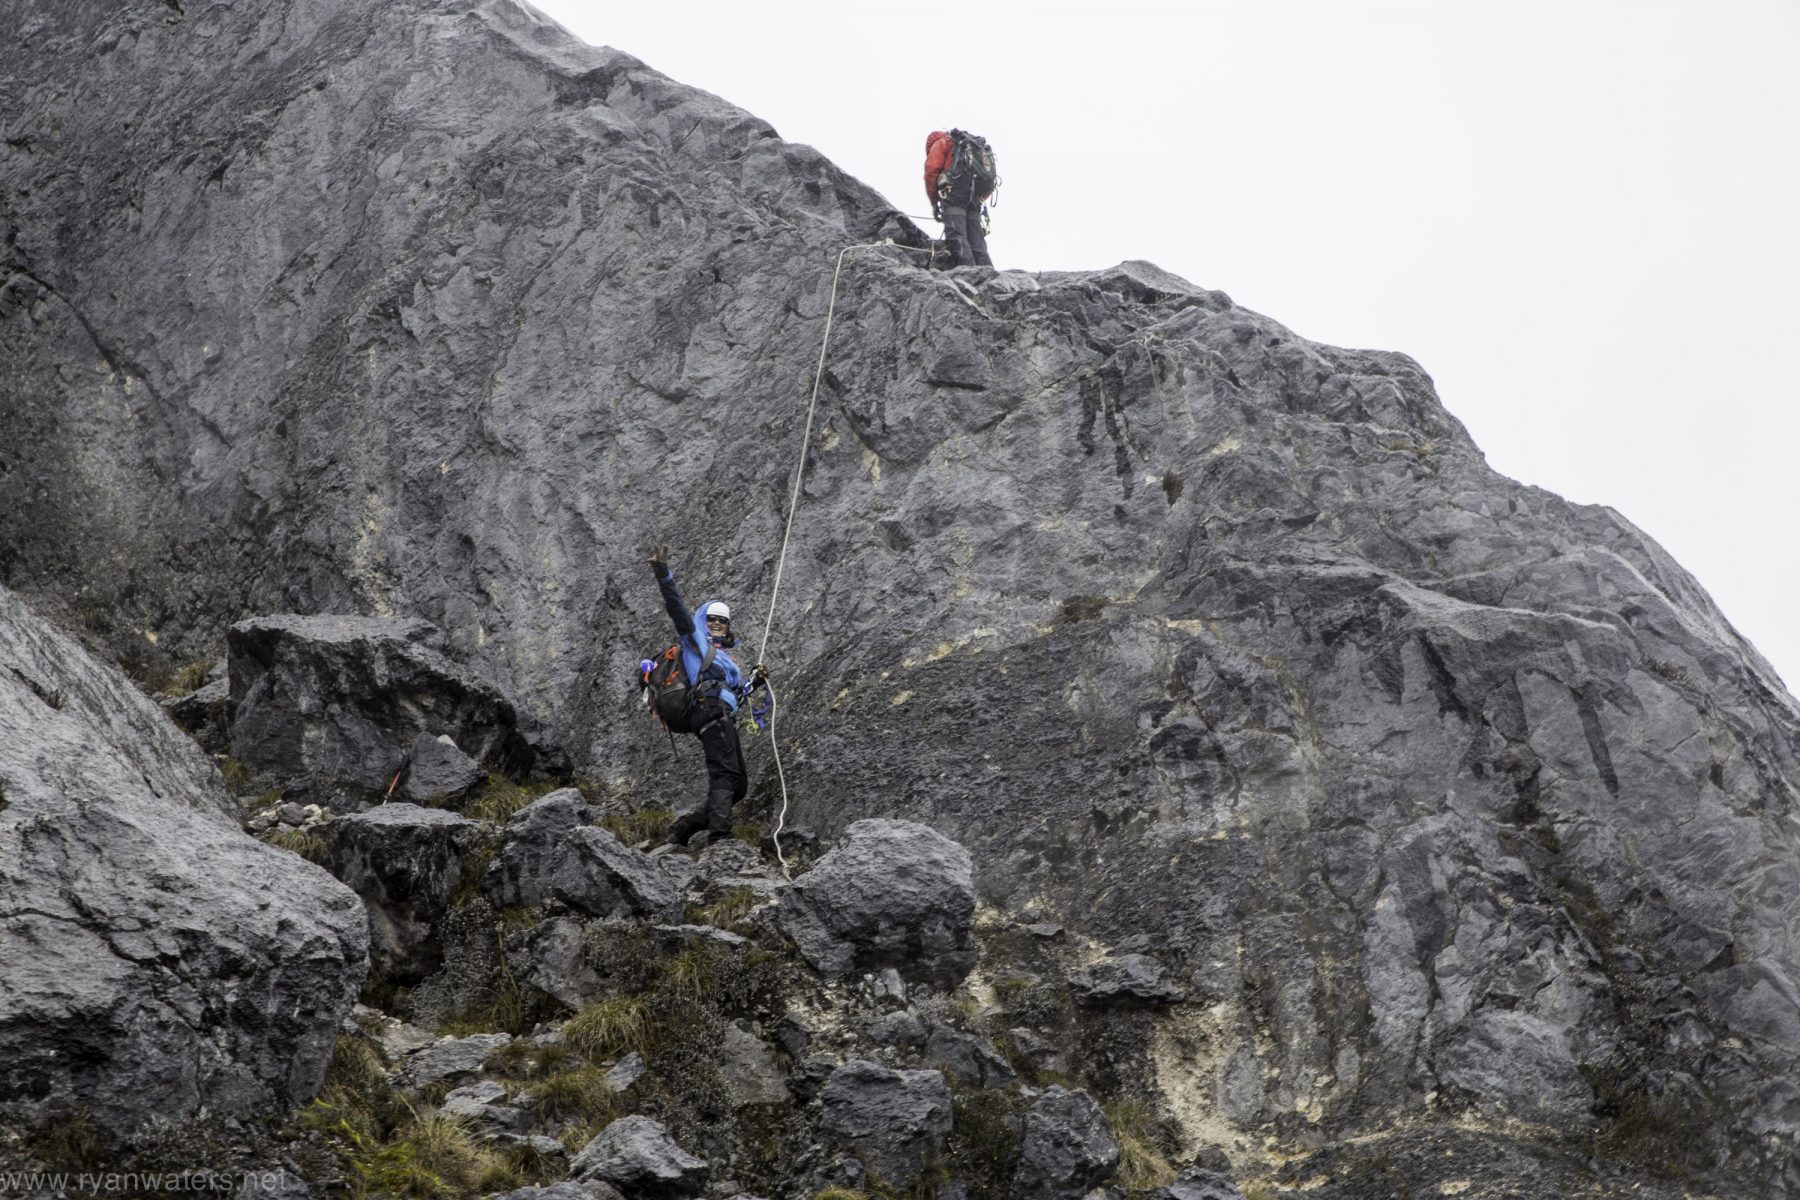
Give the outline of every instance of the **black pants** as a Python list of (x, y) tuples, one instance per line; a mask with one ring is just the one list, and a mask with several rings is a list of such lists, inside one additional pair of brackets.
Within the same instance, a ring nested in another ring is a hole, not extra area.
[(940, 208), (947, 241), (958, 266), (979, 265), (992, 267), (981, 222), (979, 204), (971, 208), (945, 204)]
[(672, 840), (683, 844), (703, 827), (716, 839), (729, 836), (732, 831), (732, 806), (745, 797), (747, 789), (747, 771), (736, 726), (735, 714), (721, 701), (714, 699), (697, 702), (690, 712), (690, 724), (701, 742), (708, 774), (708, 794), (701, 808), (682, 814), (671, 831)]

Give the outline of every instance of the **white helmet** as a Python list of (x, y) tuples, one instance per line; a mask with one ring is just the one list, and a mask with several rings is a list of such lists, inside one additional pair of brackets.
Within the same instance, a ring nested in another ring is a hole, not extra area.
[(718, 616), (728, 621), (732, 618), (729, 605), (722, 601), (711, 601), (706, 607), (703, 613), (703, 619)]

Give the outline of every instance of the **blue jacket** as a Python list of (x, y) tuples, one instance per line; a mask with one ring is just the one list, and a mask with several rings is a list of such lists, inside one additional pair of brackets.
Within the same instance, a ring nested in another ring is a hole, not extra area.
[(736, 663), (725, 649), (716, 646), (703, 678), (701, 672), (707, 645), (707, 635), (701, 614), (711, 601), (690, 612), (678, 590), (672, 572), (657, 579), (668, 612), (677, 633), (684, 673), (691, 686), (700, 687), (703, 680), (719, 686), (701, 689), (708, 694), (716, 690), (719, 697), (734, 712), (741, 699), (749, 694), (751, 687)]

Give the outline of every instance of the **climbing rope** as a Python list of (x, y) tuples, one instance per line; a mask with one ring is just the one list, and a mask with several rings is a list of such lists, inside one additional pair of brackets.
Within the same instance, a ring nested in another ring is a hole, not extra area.
[[(845, 256), (853, 251), (892, 246), (920, 253), (931, 253), (915, 247), (901, 246), (889, 238), (878, 242), (844, 247), (837, 256), (824, 328), (799, 455), (794, 476), (768, 613), (756, 662), (764, 662), (800, 491), (834, 316), (836, 298)], [(791, 881), (792, 876), (781, 843), (789, 801), (776, 733), (776, 718), (779, 705), (774, 689), (770, 686), (769, 736), (782, 797), (774, 839), (777, 854), (784, 876)]]

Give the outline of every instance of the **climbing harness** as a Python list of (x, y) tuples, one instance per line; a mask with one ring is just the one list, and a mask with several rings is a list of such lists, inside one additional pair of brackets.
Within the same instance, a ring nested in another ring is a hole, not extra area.
[[(821, 345), (798, 460), (795, 471), (768, 613), (756, 662), (760, 664), (766, 661), (765, 655), (777, 601), (796, 508), (804, 473), (810, 439), (835, 311), (835, 304), (845, 256), (853, 251), (893, 246), (919, 253), (932, 253), (915, 247), (903, 246), (888, 238), (878, 242), (844, 247), (837, 256)], [(770, 695), (769, 722), (769, 741), (776, 765), (782, 798), (774, 839), (777, 857), (785, 877), (791, 880), (791, 872), (782, 848), (781, 836), (789, 801), (776, 730), (779, 702), (773, 686), (764, 681)]]

